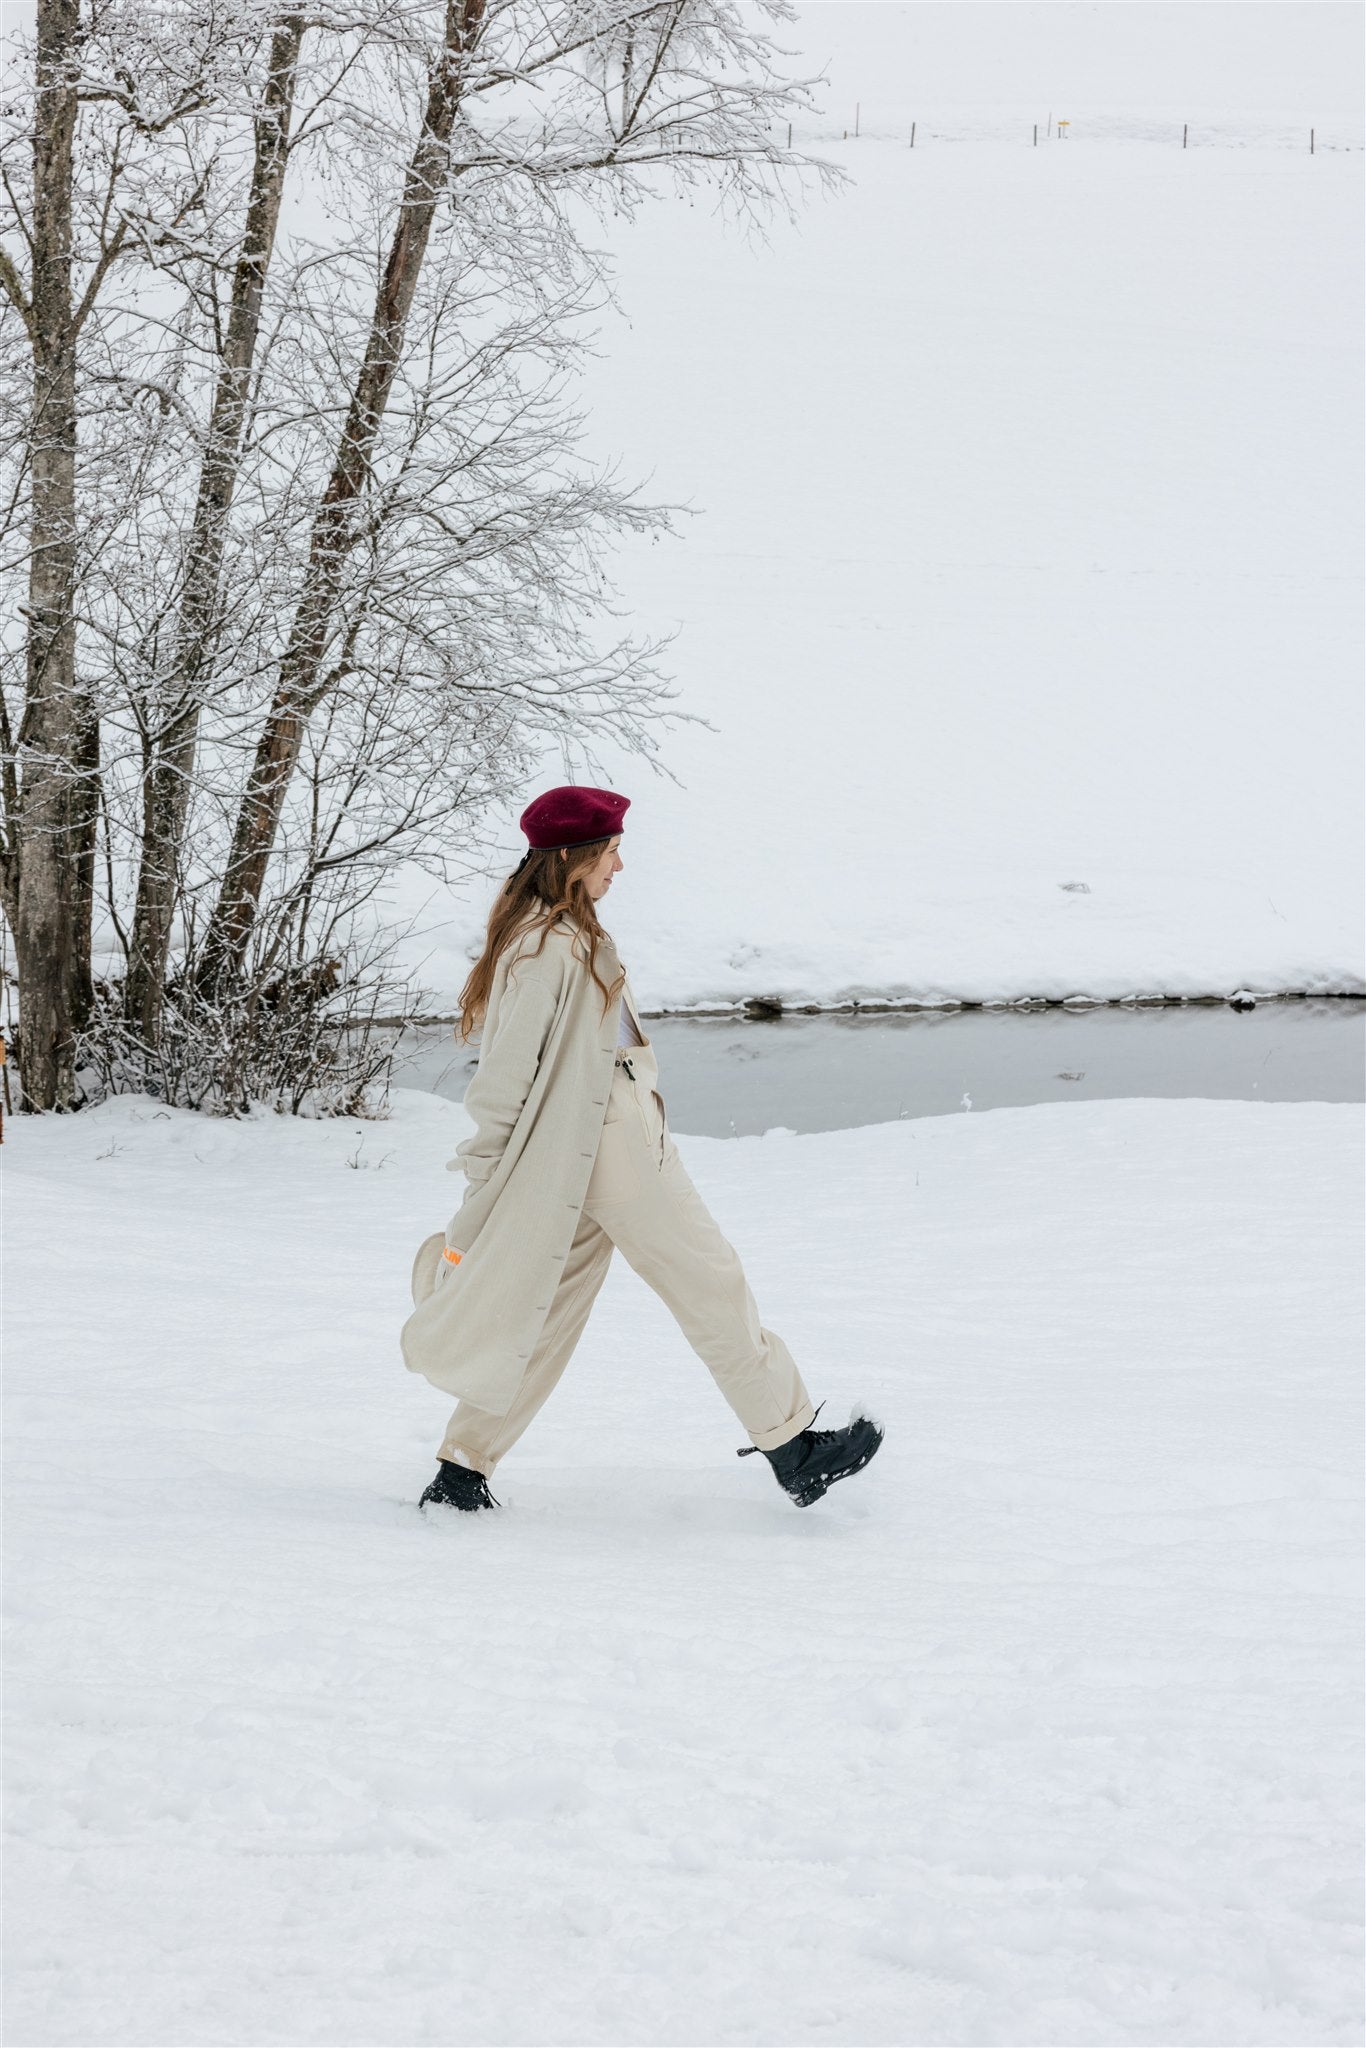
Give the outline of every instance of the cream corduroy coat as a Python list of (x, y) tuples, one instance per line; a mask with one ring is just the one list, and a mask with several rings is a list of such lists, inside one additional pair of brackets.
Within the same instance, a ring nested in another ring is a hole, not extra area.
[[(497, 961), (482, 1033), (478, 1068), (464, 1099), (477, 1128), (449, 1164), (467, 1175), (466, 1197), (444, 1234), (436, 1233), (419, 1248), (413, 1271), (414, 1311), (402, 1328), (405, 1365), (443, 1390), (497, 1415), (508, 1412), (556, 1291), (583, 1206), (604, 1122), (617, 1048), (621, 997), (603, 1009), (602, 992), (588, 971), (586, 944), (573, 925), (562, 918), (537, 954), (538, 929), (513, 939)], [(610, 988), (621, 968), (611, 941), (598, 946), (597, 972)], [(461, 1255), (457, 1264), (444, 1257), (447, 1248)]]

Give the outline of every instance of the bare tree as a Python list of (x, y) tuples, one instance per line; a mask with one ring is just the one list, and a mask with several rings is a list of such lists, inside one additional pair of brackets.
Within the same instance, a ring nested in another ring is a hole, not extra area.
[[(92, 999), (91, 944), (100, 750), (99, 707), (78, 659), (77, 617), (83, 512), (78, 493), (78, 390), (80, 350), (106, 283), (132, 247), (179, 223), (196, 202), (195, 178), (185, 179), (187, 157), (169, 138), (191, 126), (211, 98), (214, 66), (233, 40), (224, 23), (207, 16), (188, 37), (180, 24), (162, 23), (159, 36), (103, 12), (94, 26), (77, 0), (37, 0), (26, 166), (18, 159), (19, 128), (13, 121), (2, 152), (8, 246), (0, 242), (0, 288), (27, 344), (27, 393), (5, 523), (25, 525), (24, 690), (18, 723), (2, 703), (6, 830), (0, 848), (0, 890), (13, 928), (20, 988), (26, 1096), (37, 1107), (70, 1107), (75, 1098), (75, 1041)], [(82, 149), (82, 121), (98, 130), (97, 147)]]
[(432, 65), (420, 133), (408, 169), (362, 363), (335, 459), (314, 524), (303, 586), (282, 660), (276, 693), (258, 743), (204, 957), (203, 973), (210, 982), (241, 965), (289, 783), (309, 720), (327, 686), (323, 664), (346, 561), (359, 538), (360, 524), (353, 514), (369, 476), (374, 447), (403, 350), (405, 331), (447, 170), (447, 150), (487, 0), (446, 0), (443, 41)]
[[(258, 742), (202, 964), (209, 982), (240, 969), (307, 723), (341, 669), (325, 665), (347, 563), (364, 527), (364, 500), (439, 202), (446, 192), (460, 205), (459, 179), (491, 169), (502, 182), (530, 182), (554, 202), (558, 190), (605, 173), (619, 192), (668, 133), (676, 162), (723, 163), (746, 197), (766, 188), (763, 176), (783, 159), (768, 130), (789, 93), (770, 73), (768, 45), (744, 32), (738, 9), (715, 0), (578, 0), (559, 8), (519, 8), (510, 0), (489, 17), (486, 0), (446, 0), (442, 44), (433, 59), (421, 126), (407, 170), (360, 369), (313, 530), (307, 568), (270, 711)], [(560, 85), (559, 117), (480, 128), (464, 109), (472, 96), (530, 83)], [(581, 86), (586, 60), (597, 89), (601, 119), (594, 124)], [(620, 73), (619, 95), (605, 87), (614, 72)], [(458, 118), (467, 124), (453, 151)]]
[(41, 0), (37, 23), (28, 289), (8, 252), (0, 260), (0, 279), (27, 332), (33, 364), (28, 442), (30, 520), (26, 705), (17, 738), (4, 731), (7, 813), (13, 822), (0, 865), (32, 1048), (25, 1072), (29, 1094), (46, 1106), (71, 1104), (74, 1090), (74, 1039), (89, 995), (88, 911), (83, 888), (94, 744), (90, 707), (77, 682), (74, 607), (76, 540), (76, 344), (80, 320), (89, 308), (89, 286), (79, 306), (73, 296), (72, 156), (77, 114), (80, 27), (78, 0)]
[(202, 681), (211, 651), (219, 603), (226, 523), (236, 485), (254, 361), (284, 189), (297, 70), (306, 21), (301, 6), (289, 6), (274, 25), (254, 127), (252, 168), (242, 241), (233, 274), (226, 329), (201, 464), (197, 498), (187, 540), (165, 701), (157, 706), (146, 734), (141, 851), (125, 996), (129, 1016), (150, 1045), (157, 1041), (198, 736)]

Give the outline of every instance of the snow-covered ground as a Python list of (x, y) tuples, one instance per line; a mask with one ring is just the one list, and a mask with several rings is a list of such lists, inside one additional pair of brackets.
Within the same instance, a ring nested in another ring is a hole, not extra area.
[[(1360, 517), (1361, 10), (1328, 6), (848, 6), (807, 6), (789, 38), (813, 69), (830, 62), (827, 114), (805, 139), (852, 180), (759, 244), (717, 221), (706, 203), (667, 202), (602, 230), (617, 262), (623, 317), (607, 321), (586, 388), (591, 449), (695, 512), (678, 539), (630, 547), (616, 565), (629, 613), (645, 631), (672, 631), (681, 708), (712, 723), (676, 729), (664, 749), (678, 786), (610, 753), (584, 779), (611, 779), (635, 798), (611, 922), (646, 1005), (681, 1005), (765, 995), (826, 1002), (862, 993), (931, 999), (1362, 988)], [(480, 886), (453, 897), (411, 877), (393, 908), (417, 922), (407, 953), (442, 1007), (450, 1007), (488, 902)], [(1070, 139), (1030, 147), (1030, 122), (1070, 117)]]
[(1331, 1105), (1127, 1101), (1003, 1111), (813, 1136), (682, 1143), (697, 1181), (744, 1252), (760, 1302), (836, 1415), (866, 1397), (889, 1423), (877, 1464), (805, 1515), (786, 1504), (653, 1297), (618, 1267), (563, 1387), (498, 1481), (501, 1515), (430, 1524), (414, 1508), (445, 1413), (441, 1398), (402, 1372), (396, 1342), (412, 1245), (446, 1216), (461, 1109), (412, 1092), (387, 1123), (209, 1122), (130, 1098), (7, 1131), (11, 1807), (10, 2048), (481, 2044), (1337, 2044), (1360, 2040), (1358, 1770), (1360, 1117)]

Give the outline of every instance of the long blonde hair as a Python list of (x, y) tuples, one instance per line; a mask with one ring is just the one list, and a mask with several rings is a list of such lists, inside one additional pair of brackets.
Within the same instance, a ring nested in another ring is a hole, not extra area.
[(542, 951), (550, 930), (558, 918), (566, 915), (586, 941), (589, 973), (603, 995), (603, 1016), (624, 985), (624, 972), (619, 972), (609, 987), (597, 969), (597, 951), (608, 936), (597, 918), (595, 905), (585, 886), (585, 877), (601, 858), (608, 843), (607, 837), (569, 849), (532, 849), (495, 898), (489, 917), (484, 947), (461, 992), (458, 1037), (466, 1043), (479, 1028), (488, 1004), (497, 960), (518, 930), (542, 928), (536, 955)]

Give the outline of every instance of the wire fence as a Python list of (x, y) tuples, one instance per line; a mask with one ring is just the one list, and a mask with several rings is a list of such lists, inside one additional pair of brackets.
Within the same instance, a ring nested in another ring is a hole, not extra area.
[(1310, 122), (1290, 116), (1223, 115), (1186, 116), (1170, 112), (1045, 110), (979, 110), (916, 114), (856, 100), (846, 114), (788, 127), (788, 141), (798, 147), (861, 140), (895, 143), (908, 148), (985, 143), (1035, 147), (1139, 143), (1166, 149), (1267, 151), (1312, 154), (1362, 153), (1366, 138), (1360, 125), (1340, 117)]

